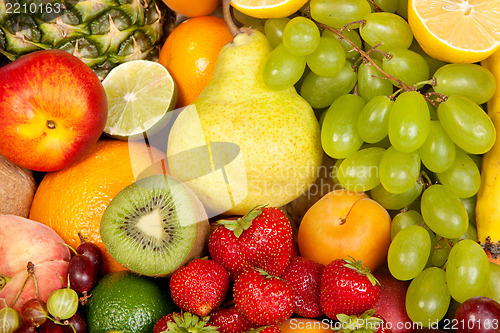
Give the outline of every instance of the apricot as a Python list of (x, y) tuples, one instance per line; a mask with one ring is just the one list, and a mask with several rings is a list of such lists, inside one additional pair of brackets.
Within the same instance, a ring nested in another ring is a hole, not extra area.
[(298, 243), (300, 252), (303, 257), (314, 260), (325, 265), (336, 259), (352, 257), (357, 261), (361, 260), (371, 271), (375, 271), (386, 259), (389, 246), (391, 241), (390, 234), (391, 219), (386, 209), (364, 193), (351, 192), (344, 189), (340, 189), (329, 192), (325, 195), (311, 207), (307, 211), (300, 224), (298, 232)]

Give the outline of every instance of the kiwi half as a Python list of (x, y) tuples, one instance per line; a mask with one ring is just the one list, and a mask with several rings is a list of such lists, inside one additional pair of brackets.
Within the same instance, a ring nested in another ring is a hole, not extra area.
[(118, 262), (130, 270), (143, 275), (152, 276), (168, 276), (191, 259), (202, 255), (207, 244), (210, 231), (209, 223), (205, 209), (199, 200), (187, 186), (171, 176), (161, 174), (147, 177), (136, 182), (126, 187), (115, 196), (107, 207), (101, 219), (100, 232), (102, 240), (112, 257)]

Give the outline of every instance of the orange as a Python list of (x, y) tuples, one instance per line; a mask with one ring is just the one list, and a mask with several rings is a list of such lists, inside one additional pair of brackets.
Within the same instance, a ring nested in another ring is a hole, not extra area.
[(168, 37), (160, 51), (159, 62), (165, 66), (174, 79), (177, 86), (178, 91), (177, 108), (191, 104), (198, 96), (210, 80), (212, 75), (219, 52), (223, 46), (232, 41), (232, 36), (224, 20), (218, 17), (212, 16), (203, 16), (186, 20), (175, 28)]
[(282, 333), (332, 333), (332, 328), (334, 328), (333, 321), (328, 320), (324, 320), (320, 321), (315, 319), (303, 318), (298, 317), (289, 319), (279, 324), (278, 325)]
[(168, 7), (174, 11), (187, 17), (193, 17), (204, 16), (212, 14), (217, 8), (220, 4), (222, 0), (162, 0)]
[(408, 5), (408, 21), (416, 39), (424, 51), (433, 58), (447, 62), (460, 63), (473, 63), (483, 60), (496, 51), (500, 46), (500, 33), (498, 29), (500, 22), (500, 2), (496, 0), (468, 1), (457, 0), (409, 0)]
[(352, 257), (357, 261), (361, 260), (371, 271), (375, 271), (379, 266), (385, 262), (391, 240), (390, 233), (391, 219), (386, 209), (363, 193), (350, 192), (344, 189), (340, 189), (328, 193), (307, 210), (299, 226), (298, 235), (299, 250), (302, 256), (320, 263), (326, 265), (337, 259)]
[[(117, 140), (101, 139), (95, 146), (92, 152), (79, 162), (67, 168), (55, 172), (47, 173), (42, 180), (35, 194), (30, 213), (30, 219), (46, 224), (58, 233), (69, 246), (76, 248), (80, 243), (78, 231), (90, 242), (94, 242), (104, 253), (104, 263), (103, 272), (125, 270), (125, 268), (115, 261), (108, 253), (100, 237), (100, 220), (105, 209), (114, 196), (125, 187), (133, 183), (137, 177), (142, 177), (139, 173), (151, 165), (151, 158), (157, 161), (163, 158), (163, 153), (153, 148), (149, 149), (143, 144)], [(152, 173), (166, 172), (157, 167)]]

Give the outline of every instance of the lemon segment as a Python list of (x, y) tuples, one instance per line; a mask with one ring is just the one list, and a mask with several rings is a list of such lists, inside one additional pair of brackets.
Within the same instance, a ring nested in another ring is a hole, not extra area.
[(289, 16), (296, 12), (307, 3), (307, 0), (232, 0), (231, 5), (242, 13), (255, 18), (280, 18)]
[(452, 63), (473, 63), (483, 60), (496, 51), (500, 46), (500, 2), (496, 0), (477, 1), (469, 0), (409, 0), (408, 13), (408, 21), (416, 40), (427, 54), (436, 59)]

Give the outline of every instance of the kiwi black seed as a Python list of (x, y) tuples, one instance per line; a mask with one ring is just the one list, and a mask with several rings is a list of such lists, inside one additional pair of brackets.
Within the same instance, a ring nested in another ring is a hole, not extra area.
[(173, 177), (166, 175), (153, 175), (140, 180), (126, 187), (113, 198), (102, 216), (100, 228), (101, 237), (108, 251), (115, 260), (132, 271), (143, 275), (154, 276), (168, 276), (191, 259), (202, 255), (208, 240), (210, 229), (206, 212), (202, 204), (189, 188)]

